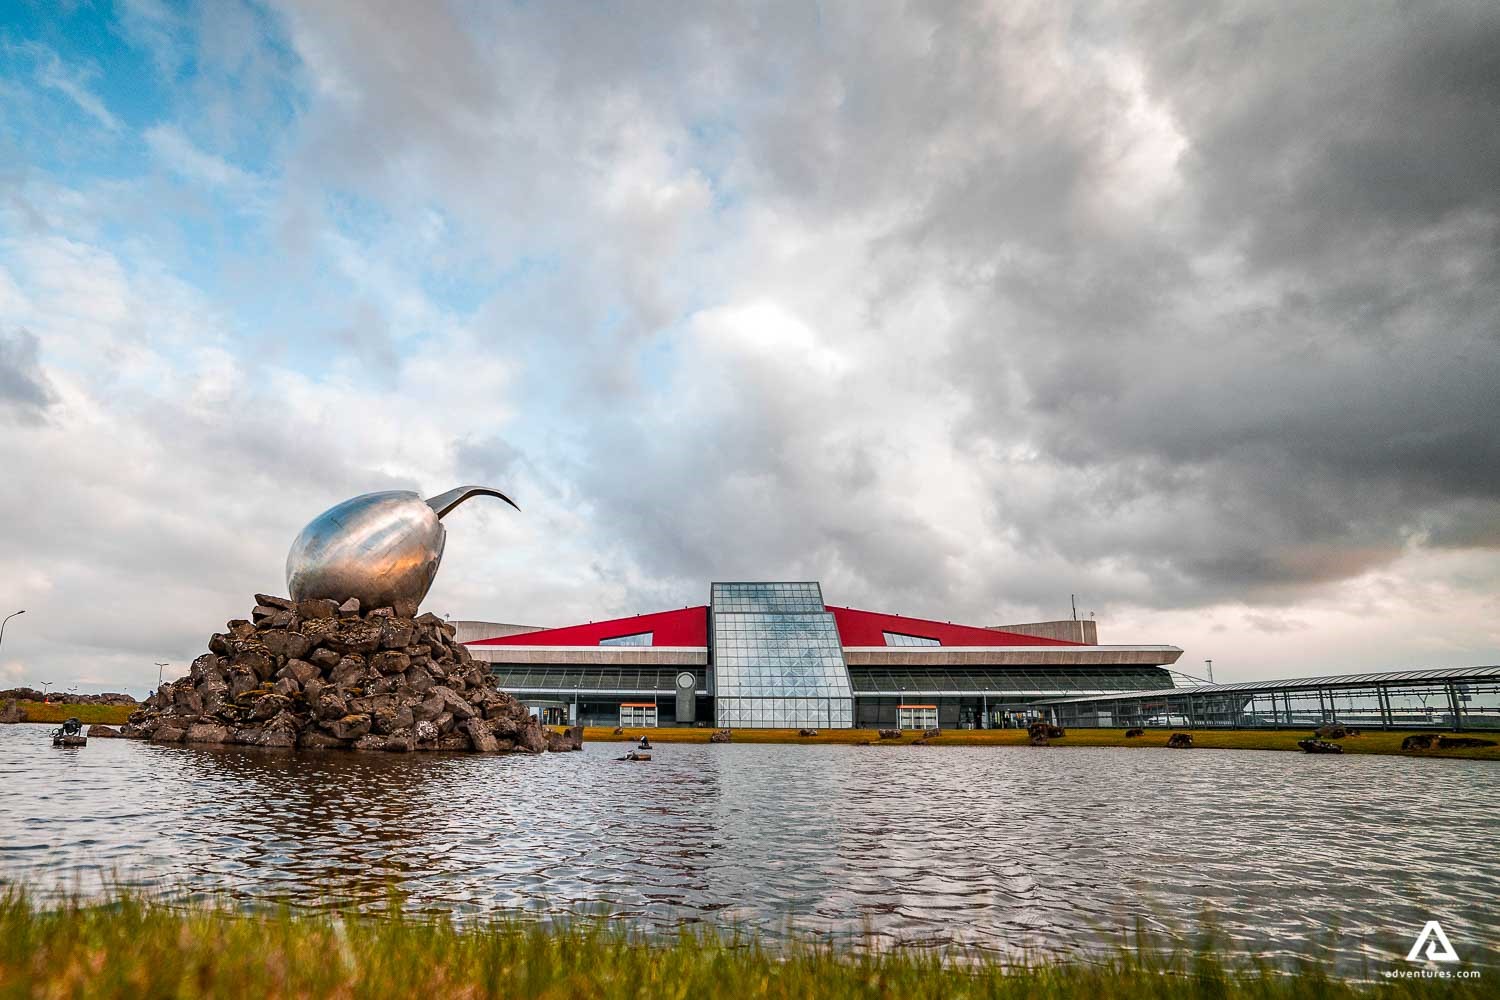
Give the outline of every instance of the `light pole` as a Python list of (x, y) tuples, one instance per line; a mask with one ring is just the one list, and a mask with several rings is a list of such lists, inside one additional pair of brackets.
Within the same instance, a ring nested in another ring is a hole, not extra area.
[(1206, 659), (1205, 662), (1210, 685), (1214, 683), (1213, 670), (1212, 663), (1213, 663), (1212, 659)]
[(159, 689), (163, 681), (163, 673), (165, 666), (170, 665), (170, 662), (157, 662), (153, 661), (158, 667), (158, 687)]
[(44, 703), (46, 703), (48, 699), (49, 693), (48, 689), (53, 682), (42, 681), (41, 683), (44, 691)]
[(0, 642), (3, 642), (3, 636), (5, 623), (15, 616), (25, 613), (24, 608), (8, 615), (3, 619), (0, 619)]

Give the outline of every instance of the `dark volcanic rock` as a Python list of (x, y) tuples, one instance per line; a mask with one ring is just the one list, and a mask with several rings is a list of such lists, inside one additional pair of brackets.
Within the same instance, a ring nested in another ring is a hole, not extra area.
[(723, 729), (715, 732), (709, 737), (709, 742), (721, 744), (731, 742), (732, 734), (730, 729)]
[(223, 724), (208, 722), (199, 722), (188, 727), (183, 738), (186, 742), (219, 744), (231, 742), (233, 734), (229, 727)]
[(548, 752), (554, 752), (581, 751), (583, 747), (583, 729), (581, 725), (568, 728), (562, 732), (549, 730), (546, 735)]
[(333, 601), (324, 599), (310, 599), (297, 603), (294, 607), (296, 614), (305, 622), (312, 620), (332, 619), (338, 614), (338, 606)]
[(878, 732), (878, 738), (883, 740), (888, 739), (900, 739), (902, 734), (900, 729), (880, 729)]
[(473, 749), (479, 752), (498, 752), (498, 741), (484, 721), (478, 718), (469, 718), (461, 723), (458, 728), (467, 736)]
[(1440, 749), (1461, 748), (1478, 748), (1496, 746), (1496, 741), (1477, 738), (1465, 737), (1451, 737), (1444, 735), (1439, 735), (1436, 746)]
[(354, 740), (369, 733), (372, 723), (370, 716), (363, 714), (349, 714), (339, 719), (333, 720), (326, 725), (329, 730), (336, 738), (343, 740)]
[(1192, 748), (1194, 744), (1192, 735), (1187, 733), (1173, 733), (1168, 740), (1166, 746), (1170, 748)]
[(522, 705), (496, 687), (492, 675), (455, 640), (455, 627), (428, 613), (412, 620), (383, 607), (361, 614), (357, 602), (293, 601), (271, 595), (259, 595), (250, 620), (234, 620), (209, 640), (209, 652), (194, 660), (188, 675), (161, 686), (118, 732), (95, 726), (97, 734), (175, 742), (320, 749), (353, 747), (398, 752), (414, 750), (467, 750), (532, 753), (581, 748), (582, 728), (551, 734), (530, 717)]
[(1143, 736), (1145, 732), (1144, 728), (1137, 727), (1126, 729), (1124, 736), (1127, 738), (1133, 738)]
[(93, 724), (88, 727), (87, 736), (99, 738), (118, 738), (123, 735), (121, 731), (115, 728), (102, 724)]
[(368, 662), (371, 668), (382, 674), (389, 674), (404, 673), (410, 665), (410, 659), (407, 654), (394, 649), (388, 649), (374, 654)]
[(298, 659), (307, 656), (312, 647), (312, 641), (300, 633), (284, 629), (267, 632), (263, 640), (270, 655), (279, 660)]

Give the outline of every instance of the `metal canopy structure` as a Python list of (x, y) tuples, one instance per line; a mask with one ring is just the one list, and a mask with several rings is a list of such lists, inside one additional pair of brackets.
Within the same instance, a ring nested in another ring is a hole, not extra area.
[(1220, 728), (1300, 727), (1335, 722), (1379, 728), (1500, 729), (1500, 666), (1492, 665), (1321, 676), (1077, 696), (1046, 698), (1035, 703), (1061, 724), (1081, 727), (1176, 726)]

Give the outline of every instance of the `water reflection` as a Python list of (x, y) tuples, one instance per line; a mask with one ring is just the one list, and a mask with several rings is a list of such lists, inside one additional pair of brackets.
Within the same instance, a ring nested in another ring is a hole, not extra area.
[(559, 910), (600, 907), (655, 928), (698, 919), (739, 923), (764, 932), (873, 933), (879, 940), (1063, 953), (1131, 927), (1194, 928), (1209, 910), (1232, 947), (1275, 956), (1315, 953), (1325, 939), (1343, 961), (1399, 959), (1425, 920), (1439, 918), (1467, 963), (1494, 963), (1500, 942), (1500, 875), (1489, 859), (1500, 770), (1487, 763), (1220, 751), (1187, 753), (1103, 749), (667, 746), (647, 766), (618, 763), (614, 745), (537, 759), (193, 749), (99, 740), (74, 753), (49, 747), (44, 726), (0, 726), (0, 777), (7, 791), (0, 827), (0, 878), (91, 892), (113, 873), (137, 888), (287, 900), (295, 905), (384, 907), (392, 885), (415, 907), (471, 913), (506, 908)]

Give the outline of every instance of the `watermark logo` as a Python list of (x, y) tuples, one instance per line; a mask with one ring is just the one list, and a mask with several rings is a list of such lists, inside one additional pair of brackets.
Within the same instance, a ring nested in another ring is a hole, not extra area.
[(1459, 962), (1459, 957), (1438, 921), (1430, 920), (1424, 926), (1406, 957), (1407, 961), (1415, 962), (1423, 960), (1422, 951), (1426, 947), (1425, 960), (1435, 962)]

